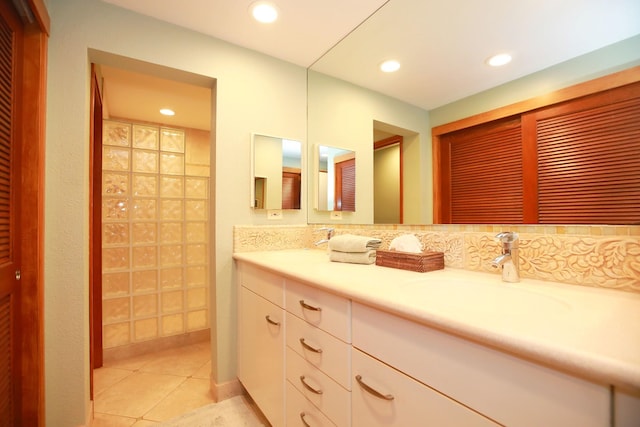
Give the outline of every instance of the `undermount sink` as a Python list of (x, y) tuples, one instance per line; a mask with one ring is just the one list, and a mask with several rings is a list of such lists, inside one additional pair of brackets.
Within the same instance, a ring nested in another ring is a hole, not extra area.
[(571, 311), (571, 305), (556, 297), (528, 289), (520, 285), (501, 282), (494, 283), (469, 281), (462, 279), (440, 278), (425, 278), (408, 281), (407, 284), (419, 284), (420, 288), (415, 290), (418, 298), (424, 298), (425, 302), (436, 307), (466, 311), (481, 312), (496, 315), (503, 315), (514, 316), (534, 313), (538, 316), (560, 314)]

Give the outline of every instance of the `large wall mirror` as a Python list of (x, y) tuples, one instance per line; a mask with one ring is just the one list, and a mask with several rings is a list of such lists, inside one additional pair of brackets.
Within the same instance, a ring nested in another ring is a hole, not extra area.
[(284, 209), (301, 209), (302, 162), (302, 145), (300, 141), (291, 140), (283, 138), (257, 134), (253, 134), (251, 142), (252, 151), (252, 184), (250, 205), (255, 209), (279, 210)]
[[(308, 151), (310, 158), (319, 145), (328, 143), (354, 151), (358, 160), (356, 175), (356, 211), (342, 222), (360, 224), (386, 223), (433, 224), (434, 170), (433, 166), (432, 129), (453, 122), (548, 94), (582, 82), (640, 65), (640, 24), (630, 22), (628, 18), (640, 12), (640, 5), (623, 0), (614, 0), (615, 8), (603, 1), (584, 5), (572, 0), (561, 4), (554, 1), (522, 2), (506, 11), (503, 3), (493, 0), (476, 5), (456, 0), (438, 4), (415, 0), (390, 0), (308, 69)], [(400, 205), (400, 213), (377, 215), (375, 206), (381, 204), (381, 197), (375, 193), (376, 182), (380, 182), (375, 165), (383, 161), (374, 150), (380, 123), (387, 137), (398, 135), (403, 138), (401, 179), (402, 191), (391, 203)], [(485, 60), (492, 52), (485, 52), (485, 44), (513, 47), (514, 61), (506, 68), (494, 70), (487, 66)], [(308, 223), (326, 223), (331, 218), (316, 209), (317, 201), (310, 197), (308, 208)], [(394, 55), (403, 64), (396, 74), (379, 73), (378, 64)], [(569, 51), (565, 29), (570, 25), (576, 42), (584, 43), (581, 50)], [(519, 46), (539, 55), (535, 64), (517, 56)], [(313, 172), (308, 183), (309, 194), (314, 194), (318, 178)], [(614, 27), (621, 30), (616, 36), (606, 29)], [(494, 19), (488, 15), (496, 16), (489, 28), (485, 19)], [(575, 9), (580, 5), (581, 15), (576, 18)], [(440, 78), (433, 78), (432, 70), (439, 73)], [(558, 42), (549, 42), (549, 37), (556, 37)], [(594, 31), (595, 26), (603, 31)]]

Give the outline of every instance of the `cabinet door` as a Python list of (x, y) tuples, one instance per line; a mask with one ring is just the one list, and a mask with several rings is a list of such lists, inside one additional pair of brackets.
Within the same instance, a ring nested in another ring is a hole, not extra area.
[(352, 427), (394, 426), (399, 427), (426, 427), (430, 426), (439, 427), (496, 427), (498, 424), (428, 387), (356, 349), (352, 351), (352, 362), (354, 381), (352, 393)]
[(308, 400), (290, 383), (287, 381), (287, 386), (286, 422), (287, 427), (337, 427), (325, 415)]
[(288, 382), (292, 384), (308, 400), (321, 411), (338, 426), (345, 426), (349, 425), (350, 417), (350, 407), (351, 401), (350, 392), (300, 356), (291, 349), (287, 348), (286, 374)]
[(632, 393), (617, 389), (616, 388), (614, 398), (614, 413), (615, 427), (640, 427), (640, 393)]
[(344, 342), (324, 331), (309, 324), (303, 320), (287, 312), (287, 332), (286, 336), (287, 346), (301, 356), (308, 362), (312, 364), (321, 370), (341, 385), (347, 390), (351, 390), (351, 366), (350, 362), (351, 358), (351, 345)]
[(244, 287), (240, 287), (241, 293), (240, 297), (239, 318), (240, 327), (238, 341), (238, 377), (251, 396), (255, 401), (269, 421), (273, 427), (278, 427), (284, 425), (284, 341), (285, 321), (284, 310)]

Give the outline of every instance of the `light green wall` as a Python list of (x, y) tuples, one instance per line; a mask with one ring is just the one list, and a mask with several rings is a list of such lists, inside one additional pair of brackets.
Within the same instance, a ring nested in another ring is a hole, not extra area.
[[(84, 424), (88, 416), (89, 388), (88, 252), (89, 184), (89, 83), (90, 68), (89, 49), (112, 53), (217, 79), (217, 96), (213, 110), (218, 113), (213, 132), (216, 147), (212, 150), (212, 214), (216, 226), (212, 227), (211, 294), (214, 380), (220, 384), (235, 378), (236, 299), (232, 271), (232, 225), (267, 223), (266, 215), (255, 212), (249, 206), (250, 184), (250, 139), (253, 132), (306, 141), (306, 69), (199, 34), (118, 8), (98, 0), (54, 0), (47, 4), (52, 23), (49, 43), (47, 108), (45, 218), (45, 365), (46, 424), (50, 426), (74, 426)], [(285, 213), (284, 224), (306, 223), (306, 209)]]
[(609, 46), (578, 57), (489, 90), (465, 98), (430, 111), (429, 115), (431, 124), (434, 127), (494, 109), (536, 97), (573, 85), (600, 77), (635, 66), (640, 65), (640, 35), (639, 35)]
[[(341, 223), (362, 224), (373, 224), (373, 138), (374, 121), (379, 121), (406, 130), (406, 134), (413, 137), (405, 139), (404, 154), (405, 224), (432, 223), (432, 180), (431, 169), (425, 170), (422, 165), (431, 165), (431, 142), (428, 112), (424, 110), (389, 97), (310, 70), (308, 80), (308, 152), (315, 153), (318, 144), (356, 151), (356, 213), (343, 212)], [(313, 200), (315, 177), (309, 180), (309, 223), (326, 223), (330, 221), (328, 212), (320, 212), (313, 209)], [(312, 176), (317, 169), (317, 165), (308, 169)], [(313, 162), (316, 158), (310, 153), (309, 157)]]

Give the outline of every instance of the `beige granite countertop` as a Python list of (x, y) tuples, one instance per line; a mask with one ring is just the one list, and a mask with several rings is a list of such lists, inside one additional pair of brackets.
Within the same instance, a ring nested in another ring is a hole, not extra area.
[(590, 380), (620, 387), (637, 392), (640, 388), (640, 294), (526, 279), (514, 285), (502, 282), (499, 274), (489, 274), (449, 268), (425, 273), (419, 273), (371, 265), (361, 265), (330, 262), (327, 253), (322, 250), (292, 250), (234, 253), (235, 258), (278, 273), (282, 275), (420, 323), (446, 331), (457, 335)]

